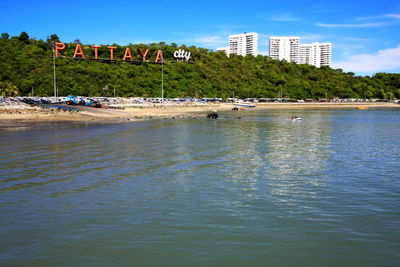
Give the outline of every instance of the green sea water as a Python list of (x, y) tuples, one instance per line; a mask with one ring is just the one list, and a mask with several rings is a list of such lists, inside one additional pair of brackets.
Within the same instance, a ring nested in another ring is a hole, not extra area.
[[(121, 124), (60, 124), (52, 127), (32, 125), (14, 128), (0, 129), (0, 266), (386, 266), (400, 266), (400, 109), (334, 110), (256, 111), (222, 113), (218, 120), (197, 119), (155, 120)], [(289, 117), (294, 114), (303, 118), (293, 123)]]

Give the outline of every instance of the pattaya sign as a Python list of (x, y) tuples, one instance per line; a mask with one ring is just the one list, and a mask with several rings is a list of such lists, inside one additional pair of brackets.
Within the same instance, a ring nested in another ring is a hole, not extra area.
[[(184, 50), (180, 49), (174, 52), (174, 59), (180, 60), (178, 59), (189, 61), (191, 54), (191, 52), (187, 52)], [(76, 44), (74, 53), (73, 58), (80, 59), (85, 59), (86, 56), (81, 44)], [(54, 53), (56, 57), (60, 57), (60, 52), (66, 48), (65, 44), (61, 42), (56, 42), (54, 48)], [(128, 46), (125, 50), (122, 60), (127, 62), (131, 61), (135, 61), (130, 48)], [(149, 55), (149, 49), (145, 49), (138, 48), (139, 53), (140, 61), (144, 62), (148, 62), (147, 58)], [(162, 50), (158, 50), (156, 57), (154, 61), (156, 63), (163, 63), (165, 62)], [(106, 46), (109, 50), (109, 56), (108, 60), (115, 60), (114, 55), (114, 51), (118, 48), (113, 46)], [(94, 50), (94, 54), (93, 52), (94, 58), (92, 59), (99, 59), (99, 49), (102, 46), (96, 45), (91, 46)]]
[(177, 59), (185, 59), (187, 62), (190, 58), (191, 54), (191, 52), (185, 52), (185, 50), (179, 49), (179, 50), (174, 52), (174, 57)]

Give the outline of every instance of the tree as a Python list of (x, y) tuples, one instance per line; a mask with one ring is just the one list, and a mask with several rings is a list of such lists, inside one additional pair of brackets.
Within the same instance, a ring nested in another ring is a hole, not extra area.
[(386, 93), (386, 98), (390, 100), (394, 100), (395, 99), (395, 95), (391, 92), (387, 92), (389, 93)]
[(22, 41), (28, 41), (29, 39), (29, 35), (25, 32), (21, 32), (20, 37), (19, 35), (19, 40)]
[(378, 98), (381, 99), (386, 99), (387, 98), (386, 95), (385, 91), (382, 89), (381, 88), (378, 92)]
[(17, 87), (14, 85), (8, 82), (0, 82), (0, 93), (3, 97), (18, 96), (19, 92)]
[(365, 92), (365, 97), (368, 99), (372, 99), (373, 97), (373, 93), (369, 90)]
[(58, 34), (50, 34), (52, 35), (48, 36), (46, 42), (49, 44), (53, 44), (57, 42), (60, 42), (60, 40), (58, 36), (56, 35)]
[[(327, 97), (362, 97), (400, 98), (400, 74), (386, 73), (379, 73), (371, 77), (358, 77), (353, 74), (325, 67), (317, 67), (274, 60), (264, 56), (258, 57), (233, 55), (229, 58), (222, 52), (215, 52), (199, 47), (180, 45), (179, 48), (192, 53), (191, 62), (170, 63), (178, 46), (173, 43), (169, 46), (163, 42), (150, 45), (142, 44), (132, 44), (128, 46), (112, 45), (117, 47), (114, 54), (115, 61), (108, 64), (93, 60), (70, 60), (74, 52), (75, 46), (68, 43), (62, 54), (67, 57), (57, 59), (57, 84), (61, 96), (73, 93), (83, 95), (114, 95), (114, 87), (119, 96), (143, 96), (156, 97), (160, 95), (161, 79), (161, 65), (151, 64), (155, 59), (158, 49), (162, 51), (167, 62), (164, 66), (164, 86), (168, 97), (188, 96), (215, 97), (231, 97), (234, 91), (236, 97), (286, 97), (299, 99)], [(60, 41), (56, 34), (51, 34), (46, 41), (30, 39), (27, 33), (22, 34), (5, 40), (5, 33), (0, 40), (0, 82), (7, 82), (3, 90), (6, 95), (28, 94), (34, 85), (36, 95), (53, 95), (53, 61), (50, 44)], [(127, 47), (131, 49), (135, 62), (120, 62)], [(143, 51), (149, 50), (146, 58), (149, 62), (142, 63), (139, 48)], [(109, 51), (106, 44), (97, 51), (106, 58)], [(87, 47), (87, 58), (93, 58)], [(107, 90), (103, 91), (104, 85), (109, 85)]]
[(9, 34), (5, 32), (6, 33), (2, 33), (1, 36), (2, 39), (9, 39)]

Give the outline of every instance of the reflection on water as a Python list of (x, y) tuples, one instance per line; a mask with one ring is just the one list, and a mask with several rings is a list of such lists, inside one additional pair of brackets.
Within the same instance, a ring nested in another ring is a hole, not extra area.
[[(67, 127), (50, 129), (39, 128), (26, 131), (1, 132), (2, 141), (0, 149), (0, 214), (1, 234), (0, 257), (6, 265), (37, 264), (41, 266), (70, 265), (88, 261), (97, 265), (125, 265), (132, 262), (138, 265), (180, 265), (195, 262), (216, 265), (270, 264), (281, 265), (314, 264), (356, 265), (398, 263), (399, 223), (400, 156), (398, 152), (400, 117), (397, 110), (370, 110), (362, 112), (353, 110), (296, 111), (304, 120), (295, 122), (289, 121), (292, 111), (251, 111), (241, 113), (242, 119), (233, 119), (234, 114), (226, 113), (221, 120), (158, 120), (128, 124), (100, 125), (71, 125)], [(110, 262), (109, 257), (118, 259)]]
[(235, 125), (230, 122), (224, 137), (225, 142), (224, 146), (233, 148), (228, 157), (232, 163), (230, 176), (234, 182), (239, 183), (248, 196), (253, 196), (255, 190), (259, 193), (254, 195), (259, 197), (260, 193), (264, 194), (278, 202), (291, 202), (300, 197), (315, 197), (314, 187), (324, 186), (326, 182), (323, 172), (326, 168), (327, 160), (330, 155), (330, 126), (329, 121), (321, 121), (316, 114), (316, 118), (310, 117), (310, 122), (292, 122), (286, 118), (281, 117), (267, 121), (243, 121)]
[(268, 136), (269, 152), (265, 159), (269, 164), (271, 179), (270, 177), (271, 185), (270, 192), (276, 201), (292, 204), (305, 198), (317, 198), (316, 192), (319, 192), (314, 188), (326, 185), (326, 177), (325, 173), (327, 161), (330, 155), (330, 150), (329, 152), (331, 129), (329, 124), (311, 116), (307, 119), (311, 122), (296, 121), (290, 124), (285, 123), (278, 128), (272, 130)]

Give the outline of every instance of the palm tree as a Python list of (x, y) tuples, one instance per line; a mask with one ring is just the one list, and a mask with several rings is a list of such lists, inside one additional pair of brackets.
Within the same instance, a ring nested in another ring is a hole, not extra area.
[(17, 87), (14, 85), (8, 82), (0, 82), (0, 94), (4, 97), (16, 96), (19, 95), (19, 91)]

